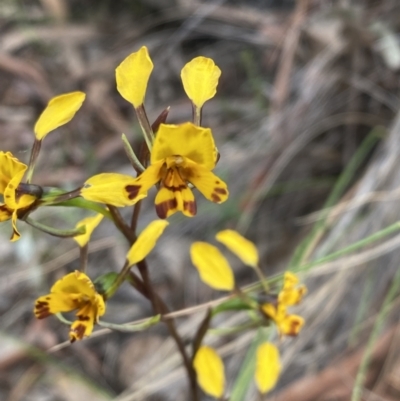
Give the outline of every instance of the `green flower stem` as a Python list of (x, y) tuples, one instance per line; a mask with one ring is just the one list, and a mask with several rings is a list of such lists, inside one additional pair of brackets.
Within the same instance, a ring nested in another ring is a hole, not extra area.
[(265, 292), (266, 293), (270, 292), (269, 291), (268, 282), (262, 271), (258, 265), (256, 266), (252, 266), (254, 269), (262, 285)]
[(26, 223), (39, 230), (51, 235), (63, 238), (73, 237), (77, 235), (80, 235), (85, 234), (86, 230), (84, 226), (77, 228), (66, 230), (61, 230), (50, 227), (31, 219), (27, 217), (23, 219)]
[(208, 334), (217, 336), (221, 336), (230, 335), (253, 329), (261, 326), (264, 322), (260, 320), (258, 322), (254, 321), (248, 322), (244, 324), (238, 326), (223, 328), (210, 329), (208, 330)]
[(120, 331), (123, 332), (136, 332), (145, 330), (159, 323), (160, 321), (160, 315), (156, 315), (140, 323), (134, 324), (116, 324), (102, 321), (98, 321), (97, 324), (100, 326), (114, 330)]
[(101, 205), (97, 203), (85, 200), (86, 199), (80, 198), (74, 198), (76, 199), (72, 199), (52, 204), (52, 203), (47, 204), (45, 203), (46, 206), (55, 206), (76, 207), (82, 209), (90, 210), (101, 214), (105, 217), (111, 220), (113, 220), (112, 215), (109, 210), (108, 210)]
[(122, 140), (125, 152), (132, 166), (138, 174), (142, 173), (145, 169), (137, 157), (130, 144), (125, 134), (122, 134), (121, 138)]
[(34, 143), (32, 147), (30, 158), (26, 175), (26, 182), (29, 184), (31, 181), (33, 174), (37, 158), (40, 152), (41, 146), (41, 142), (42, 141), (35, 139)]
[(145, 109), (143, 104), (134, 109), (136, 113), (136, 114), (143, 133), (148, 149), (151, 151), (153, 142), (154, 142), (154, 134), (150, 125)]

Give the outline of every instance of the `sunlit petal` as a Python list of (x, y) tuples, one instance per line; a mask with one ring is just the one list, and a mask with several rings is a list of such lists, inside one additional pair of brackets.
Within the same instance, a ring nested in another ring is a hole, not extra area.
[(181, 77), (184, 89), (187, 95), (197, 107), (201, 108), (205, 102), (215, 96), (219, 78), (221, 74), (221, 70), (217, 67), (212, 59), (204, 57), (196, 57), (184, 66), (181, 72)]
[(117, 89), (123, 98), (124, 98), (136, 108), (144, 103), (145, 95), (149, 78), (153, 69), (153, 64), (150, 58), (147, 47), (143, 46), (139, 51), (133, 53), (123, 60), (121, 64), (117, 67), (116, 72)]
[(197, 375), (197, 380), (199, 385), (205, 393), (215, 398), (219, 399), (223, 396), (225, 385), (225, 379), (224, 366), (222, 360), (213, 348), (206, 346), (201, 346), (198, 350), (192, 363)]
[(136, 185), (133, 177), (126, 175), (114, 173), (104, 173), (93, 176), (86, 181), (79, 194), (85, 199), (90, 201), (108, 204), (118, 207), (122, 207), (132, 205), (147, 195), (139, 192), (140, 186)]
[(37, 139), (41, 140), (49, 133), (59, 127), (69, 122), (80, 108), (84, 100), (86, 95), (82, 92), (77, 91), (57, 96), (51, 99), (45, 109), (40, 116), (35, 125), (34, 130)]
[(279, 378), (281, 371), (281, 366), (278, 348), (271, 343), (267, 342), (260, 345), (257, 350), (256, 359), (256, 366), (255, 377), (256, 383), (258, 388), (261, 393), (266, 393), (274, 388)]
[(3, 194), (7, 186), (14, 176), (18, 175), (22, 178), (23, 174), (20, 175), (21, 172), (26, 172), (27, 166), (16, 158), (9, 152), (0, 151), (0, 194)]
[(209, 170), (213, 169), (215, 165), (215, 145), (211, 130), (208, 128), (199, 127), (189, 122), (179, 125), (161, 124), (156, 136), (151, 153), (151, 162), (152, 164), (171, 156), (178, 156), (185, 157)]
[(81, 294), (85, 295), (90, 298), (96, 294), (94, 286), (92, 282), (88, 276), (82, 272), (78, 271), (73, 272), (68, 274), (63, 277), (54, 284), (49, 292), (56, 294), (61, 293), (66, 293)]
[(188, 160), (186, 164), (186, 168), (185, 171), (187, 179), (190, 182), (209, 200), (215, 203), (222, 203), (226, 201), (229, 195), (228, 189), (226, 183), (210, 171), (199, 165)]
[(127, 259), (130, 266), (131, 266), (144, 259), (149, 254), (156, 244), (157, 241), (162, 234), (166, 227), (169, 223), (165, 220), (155, 220), (148, 225), (140, 234), (136, 241), (132, 246), (127, 255)]
[(227, 229), (217, 233), (216, 238), (219, 242), (223, 243), (228, 249), (241, 259), (244, 264), (254, 267), (258, 266), (259, 261), (258, 252), (256, 246), (250, 241), (245, 238), (236, 231)]
[(196, 242), (192, 244), (190, 252), (192, 262), (199, 272), (201, 280), (211, 287), (218, 290), (224, 290), (231, 291), (234, 287), (234, 276), (231, 268), (228, 262), (218, 249), (212, 245), (205, 242)]

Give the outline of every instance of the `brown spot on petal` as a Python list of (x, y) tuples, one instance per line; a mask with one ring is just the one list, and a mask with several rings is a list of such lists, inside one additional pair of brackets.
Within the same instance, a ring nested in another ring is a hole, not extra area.
[(213, 202), (218, 203), (222, 202), (221, 201), (221, 198), (215, 193), (214, 192), (211, 196)]
[(70, 331), (70, 342), (72, 343), (76, 341), (77, 340), (81, 340), (83, 337), (86, 329), (85, 325), (81, 324), (80, 324)]
[(219, 185), (220, 183), (219, 179), (218, 181), (217, 179), (215, 182), (216, 185)]
[(90, 317), (89, 316), (81, 315), (79, 317), (78, 315), (78, 320), (81, 321), (89, 321), (90, 319)]
[(192, 216), (195, 216), (197, 212), (197, 206), (195, 201), (184, 201), (183, 206), (184, 210), (189, 212)]
[(141, 186), (139, 185), (127, 185), (125, 188), (128, 194), (128, 198), (131, 200), (132, 200), (137, 197), (138, 193), (139, 193)]
[(215, 188), (214, 191), (219, 194), (226, 195), (227, 193), (226, 189), (222, 188)]
[(177, 207), (177, 201), (175, 198), (167, 201), (165, 201), (155, 205), (156, 211), (157, 214), (159, 218), (164, 219), (167, 217), (168, 211), (173, 210), (175, 210)]
[(51, 315), (48, 302), (42, 301), (37, 301), (35, 305), (34, 311), (35, 315), (38, 319), (43, 319)]

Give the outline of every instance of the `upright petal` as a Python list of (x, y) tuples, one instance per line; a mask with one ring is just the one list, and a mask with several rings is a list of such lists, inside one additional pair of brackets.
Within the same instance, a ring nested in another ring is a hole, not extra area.
[(69, 294), (81, 294), (85, 295), (89, 300), (95, 297), (96, 292), (93, 284), (89, 277), (85, 274), (79, 271), (75, 271), (66, 275), (56, 282), (52, 287), (50, 291), (53, 294), (58, 294), (62, 293)]
[(197, 126), (189, 122), (180, 125), (166, 124), (161, 124), (156, 136), (151, 153), (151, 163), (154, 164), (160, 160), (164, 160), (172, 156), (181, 156), (187, 158), (209, 170), (213, 169), (215, 165), (215, 143), (210, 129)]
[(0, 194), (3, 194), (7, 186), (14, 176), (15, 176), (22, 172), (26, 172), (27, 166), (16, 158), (9, 152), (0, 151)]
[(15, 174), (10, 181), (7, 186), (4, 192), (4, 201), (7, 206), (11, 209), (22, 209), (27, 207), (34, 203), (37, 198), (32, 195), (24, 194), (20, 196), (17, 196), (17, 189), (24, 175), (24, 170), (22, 170)]
[(104, 216), (103, 215), (99, 213), (97, 215), (85, 218), (78, 222), (75, 227), (78, 228), (84, 226), (86, 230), (84, 234), (74, 236), (73, 239), (77, 242), (80, 247), (84, 247), (89, 241), (92, 234), (95, 228), (99, 225), (102, 220)]
[(256, 247), (253, 243), (242, 236), (236, 231), (227, 229), (217, 233), (216, 238), (219, 242), (223, 243), (228, 249), (242, 260), (242, 262), (249, 266), (257, 267), (259, 262), (258, 252)]
[(165, 220), (155, 220), (148, 225), (140, 234), (136, 241), (132, 246), (127, 255), (127, 259), (130, 266), (132, 266), (138, 262), (144, 259), (149, 254), (156, 244), (157, 240), (162, 234), (166, 227), (169, 223)]
[(198, 384), (206, 394), (218, 399), (222, 398), (225, 386), (225, 375), (223, 362), (217, 353), (213, 348), (206, 346), (201, 346), (198, 350), (193, 361), (193, 366), (196, 372)]
[(221, 74), (221, 70), (217, 67), (212, 59), (204, 57), (196, 57), (184, 66), (181, 72), (181, 77), (184, 89), (187, 95), (198, 108), (202, 107), (206, 101), (214, 97), (219, 78)]
[(121, 64), (117, 67), (116, 72), (117, 89), (123, 98), (124, 98), (136, 108), (144, 103), (145, 95), (149, 78), (153, 69), (153, 64), (150, 58), (147, 47), (143, 46), (139, 51), (133, 53), (123, 60)]
[(228, 189), (226, 183), (224, 182), (218, 177), (204, 167), (192, 162), (187, 160), (185, 171), (186, 176), (187, 180), (193, 184), (207, 199), (215, 203), (222, 203), (226, 201), (229, 195)]
[(15, 209), (12, 214), (12, 226), (13, 232), (10, 239), (11, 242), (14, 242), (20, 239), (20, 235), (21, 236), (17, 228), (17, 224), (16, 226), (18, 216), (17, 215), (17, 209)]
[(82, 92), (77, 91), (57, 96), (51, 99), (37, 121), (34, 128), (35, 135), (37, 140), (41, 140), (49, 133), (59, 127), (69, 122), (80, 108), (84, 100), (86, 95)]
[(301, 330), (304, 325), (305, 321), (301, 316), (292, 314), (290, 315), (286, 315), (285, 318), (277, 322), (278, 330), (279, 330), (281, 334), (291, 336), (297, 336)]
[(118, 207), (122, 207), (132, 205), (147, 195), (139, 192), (140, 187), (135, 184), (136, 181), (133, 177), (126, 175), (114, 173), (103, 173), (90, 177), (84, 184), (79, 194), (85, 199), (90, 201), (108, 204)]
[(165, 161), (162, 160), (158, 162), (149, 166), (142, 174), (135, 179), (130, 186), (132, 195), (135, 191), (139, 197), (147, 196), (147, 192), (151, 189), (150, 188), (160, 181), (160, 171)]
[(279, 376), (281, 372), (281, 366), (278, 348), (271, 343), (267, 342), (260, 345), (257, 350), (256, 357), (256, 368), (255, 377), (256, 383), (258, 388), (261, 393), (266, 393), (274, 388), (278, 380)]
[(234, 276), (231, 268), (228, 262), (218, 249), (212, 245), (205, 242), (196, 242), (192, 244), (190, 251), (192, 262), (199, 272), (202, 281), (209, 285), (211, 287), (218, 290), (225, 290), (229, 291), (233, 289), (235, 284), (234, 281)]

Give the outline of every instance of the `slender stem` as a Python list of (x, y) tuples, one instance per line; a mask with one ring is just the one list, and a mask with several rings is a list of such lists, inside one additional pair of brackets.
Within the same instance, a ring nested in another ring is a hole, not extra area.
[(56, 236), (62, 238), (75, 237), (73, 236), (85, 234), (86, 231), (84, 226), (78, 228), (63, 230), (56, 229), (45, 225), (29, 218), (30, 217), (25, 217), (21, 219), (23, 220), (28, 224), (39, 230), (51, 235)]
[(154, 135), (151, 127), (143, 104), (134, 109), (136, 113), (136, 114), (144, 136), (148, 149), (150, 150), (152, 149), (152, 145), (154, 141)]
[(134, 232), (136, 232), (137, 224), (138, 219), (141, 208), (142, 201), (140, 199), (134, 206), (134, 208), (131, 221), (131, 230)]
[(113, 220), (116, 226), (122, 233), (126, 238), (131, 245), (136, 241), (136, 236), (135, 234), (124, 221), (121, 215), (116, 207), (108, 204), (107, 205)]
[(83, 245), (85, 246), (79, 248), (80, 250), (80, 270), (84, 273), (85, 273), (87, 268), (88, 254), (88, 244)]
[(142, 173), (145, 169), (137, 157), (130, 144), (125, 134), (122, 134), (122, 140), (124, 149), (127, 156), (132, 166), (137, 173), (138, 174)]
[(36, 139), (35, 140), (31, 152), (30, 159), (27, 171), (26, 180), (27, 183), (29, 184), (32, 178), (34, 169), (36, 162), (38, 156), (40, 151), (41, 145), (41, 141)]
[(192, 106), (193, 117), (193, 121), (194, 125), (201, 126), (202, 113), (202, 109), (198, 107), (193, 103)]

